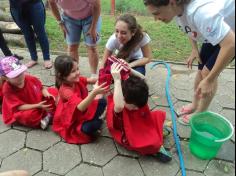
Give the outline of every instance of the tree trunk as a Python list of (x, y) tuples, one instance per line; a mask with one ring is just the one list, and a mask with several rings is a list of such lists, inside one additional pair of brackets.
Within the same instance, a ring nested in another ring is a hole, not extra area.
[(21, 34), (21, 31), (17, 25), (13, 22), (6, 22), (0, 21), (0, 29), (1, 29), (3, 33), (8, 33), (17, 34)]
[(26, 47), (26, 45), (25, 40), (23, 35), (11, 34), (3, 33), (5, 34), (3, 34), (6, 41), (11, 45), (22, 47)]
[(0, 21), (11, 22), (13, 22), (13, 20), (10, 14), (11, 13), (8, 13), (0, 9)]

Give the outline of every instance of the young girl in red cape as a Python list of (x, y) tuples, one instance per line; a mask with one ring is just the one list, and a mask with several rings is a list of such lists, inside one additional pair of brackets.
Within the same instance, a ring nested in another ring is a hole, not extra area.
[(103, 86), (106, 84), (95, 85), (93, 90), (88, 94), (87, 84), (94, 84), (98, 79), (81, 77), (78, 68), (78, 63), (68, 56), (58, 56), (55, 61), (56, 84), (59, 89), (59, 93), (60, 99), (56, 111), (53, 123), (53, 130), (61, 136), (67, 143), (78, 144), (83, 144), (91, 142), (94, 138), (97, 132), (100, 128), (103, 121), (99, 118), (105, 110), (106, 106), (106, 101), (101, 94), (105, 94), (108, 88)]
[[(51, 88), (47, 89), (43, 87), (39, 79), (31, 75), (25, 74), (27, 67), (21, 64), (17, 58), (11, 56), (0, 59), (0, 75), (6, 78), (6, 80), (3, 84), (2, 92), (3, 96), (2, 110), (3, 118), (4, 123), (8, 125), (14, 124), (18, 124), (33, 128), (38, 128), (41, 126), (42, 130), (47, 128), (50, 118), (52, 118), (55, 108), (55, 98), (58, 92), (56, 88)], [(46, 99), (51, 100), (46, 102)]]
[(126, 148), (126, 149), (135, 151), (143, 155), (151, 155), (156, 156), (159, 160), (163, 162), (169, 162), (172, 158), (168, 152), (164, 149), (163, 144), (163, 127), (166, 115), (166, 113), (162, 111), (155, 111), (151, 112), (147, 104), (148, 98), (149, 93), (147, 84), (144, 80), (140, 78), (135, 76), (131, 76), (126, 80), (122, 82), (121, 79), (120, 72), (122, 69), (122, 65), (118, 63), (114, 63), (111, 67), (111, 73), (113, 77), (114, 81), (114, 95), (108, 97), (107, 122), (108, 128), (115, 141)]

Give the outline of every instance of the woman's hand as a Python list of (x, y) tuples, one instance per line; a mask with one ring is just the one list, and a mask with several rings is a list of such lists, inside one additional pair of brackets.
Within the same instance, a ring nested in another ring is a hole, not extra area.
[(202, 63), (199, 52), (198, 50), (192, 50), (192, 51), (190, 55), (186, 61), (187, 67), (191, 69), (192, 69), (192, 65), (195, 59), (198, 59), (198, 62), (201, 63)]
[(59, 25), (63, 33), (64, 37), (65, 39), (66, 37), (66, 36), (68, 32), (68, 31), (64, 23), (63, 23), (59, 24)]
[(87, 35), (89, 35), (92, 39), (94, 43), (96, 43), (98, 39), (99, 34), (97, 33), (96, 28), (93, 28), (91, 27), (88, 32)]

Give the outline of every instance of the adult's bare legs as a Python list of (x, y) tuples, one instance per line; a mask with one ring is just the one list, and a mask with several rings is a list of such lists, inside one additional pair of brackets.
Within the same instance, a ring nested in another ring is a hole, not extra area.
[(78, 44), (74, 44), (72, 45), (68, 45), (68, 53), (73, 59), (79, 63), (79, 53), (78, 48), (79, 50), (79, 45)]
[[(210, 95), (209, 96), (200, 98), (199, 103), (195, 112), (197, 113), (198, 112), (202, 112), (207, 110), (210, 105), (210, 104), (212, 101), (217, 91), (218, 83), (216, 79), (214, 82), (213, 93)], [(205, 66), (201, 72), (202, 77), (203, 79), (207, 77), (210, 72)]]
[(87, 46), (88, 55), (89, 61), (91, 72), (91, 74), (97, 74), (97, 70), (99, 61), (99, 56), (97, 46)]

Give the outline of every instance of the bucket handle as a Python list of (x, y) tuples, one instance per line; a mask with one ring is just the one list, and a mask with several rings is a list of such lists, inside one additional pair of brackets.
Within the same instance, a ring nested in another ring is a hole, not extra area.
[(233, 136), (234, 132), (234, 128), (230, 121), (224, 117), (222, 115), (221, 118), (222, 118), (230, 125), (231, 129), (231, 134), (227, 137), (223, 139), (215, 140), (216, 143), (220, 143), (224, 142), (228, 140)]

